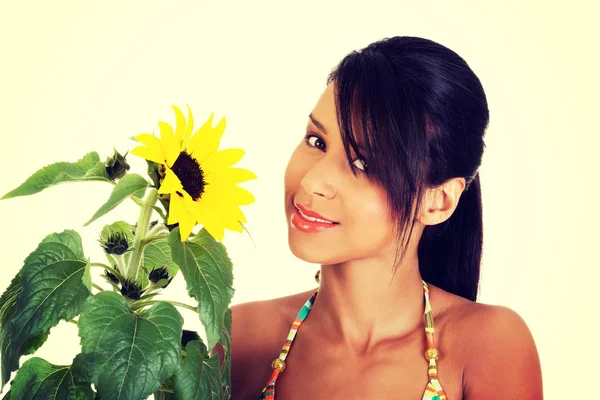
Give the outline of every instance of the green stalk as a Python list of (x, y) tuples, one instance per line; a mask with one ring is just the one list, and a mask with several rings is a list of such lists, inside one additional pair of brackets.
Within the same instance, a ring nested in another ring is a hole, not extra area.
[(187, 309), (196, 312), (198, 312), (198, 308), (187, 304), (176, 301), (168, 300), (147, 300), (140, 303), (135, 302), (137, 303), (132, 304), (132, 309), (138, 309), (148, 305), (151, 305), (160, 302), (167, 302), (172, 304), (173, 305)]
[(94, 283), (92, 283), (93, 287), (100, 291), (104, 291), (104, 289), (98, 285)]
[(145, 246), (155, 241), (168, 238), (169, 234), (168, 231), (167, 233), (160, 233), (154, 236), (149, 233), (148, 234), (141, 242), (143, 246)]
[(124, 277), (117, 271), (113, 268), (105, 264), (101, 263), (91, 263), (90, 265), (93, 267), (99, 267), (105, 269), (109, 271), (114, 275), (121, 281), (125, 280), (124, 279)]
[(133, 244), (134, 250), (127, 268), (126, 278), (133, 280), (135, 280), (137, 276), (138, 270), (143, 254), (144, 246), (145, 246), (144, 242), (148, 229), (153, 207), (158, 199), (158, 194), (156, 188), (150, 188), (148, 194), (141, 207), (140, 214), (137, 224), (135, 237)]
[(122, 274), (127, 274), (127, 271), (123, 256), (122, 254), (114, 254), (113, 257), (115, 260), (120, 271), (122, 271)]
[(162, 223), (157, 223), (157, 225), (151, 229), (149, 231), (147, 235), (149, 237), (151, 237), (156, 235), (160, 233), (161, 231), (166, 230), (167, 230), (167, 227)]

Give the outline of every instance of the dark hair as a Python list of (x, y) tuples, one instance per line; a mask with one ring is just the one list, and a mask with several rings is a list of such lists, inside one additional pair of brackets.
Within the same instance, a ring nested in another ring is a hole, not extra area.
[(404, 258), (415, 221), (415, 213), (420, 207), (425, 188), (436, 187), (454, 177), (465, 177), (466, 186), (451, 217), (439, 225), (426, 226), (418, 246), (419, 269), (423, 279), (445, 290), (473, 301), (477, 298), (480, 270), (483, 236), (481, 196), (478, 170), (485, 145), (483, 139), (489, 120), (489, 114), (486, 97), (480, 81), (464, 60), (453, 51), (433, 41), (424, 38), (400, 36), (380, 40), (359, 51), (350, 52), (333, 70), (326, 81), (328, 85), (333, 81), (337, 108), (337, 116), (345, 151), (353, 173), (357, 174), (350, 148), (367, 163), (367, 178), (387, 189), (392, 218), (397, 222), (394, 229), (402, 249), (400, 261), (394, 263), (394, 272)]

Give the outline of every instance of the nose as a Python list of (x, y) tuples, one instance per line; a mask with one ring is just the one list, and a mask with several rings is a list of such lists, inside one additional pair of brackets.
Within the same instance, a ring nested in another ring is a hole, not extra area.
[(330, 199), (335, 197), (336, 193), (336, 190), (334, 186), (330, 181), (332, 173), (325, 168), (324, 167), (324, 163), (318, 162), (314, 167), (307, 171), (300, 184), (309, 195), (316, 195)]

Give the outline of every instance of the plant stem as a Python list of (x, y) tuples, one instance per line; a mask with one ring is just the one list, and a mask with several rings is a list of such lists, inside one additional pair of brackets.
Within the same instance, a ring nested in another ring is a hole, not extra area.
[(147, 300), (140, 304), (136, 305), (137, 309), (142, 307), (160, 302), (167, 302), (172, 304), (173, 305), (191, 310), (191, 311), (198, 312), (197, 307), (192, 306), (187, 304), (176, 301), (168, 300)]
[(119, 269), (122, 273), (124, 275), (128, 274), (127, 273), (126, 266), (124, 262), (123, 255), (121, 254), (114, 254), (113, 257), (115, 260)]
[(117, 271), (113, 268), (105, 264), (101, 263), (91, 263), (90, 265), (93, 267), (100, 267), (105, 269), (109, 271), (117, 277), (120, 281), (124, 281), (124, 277)]
[(75, 324), (77, 327), (78, 323), (76, 320), (75, 320), (69, 320), (68, 322)]
[(160, 390), (158, 391), (170, 393), (174, 393), (174, 391), (175, 390), (164, 387), (162, 387), (158, 389)]
[(156, 235), (163, 230), (167, 230), (166, 226), (162, 223), (156, 223), (158, 224), (148, 231), (147, 237), (152, 237)]
[(147, 196), (142, 206), (141, 205), (140, 215), (137, 223), (136, 232), (133, 244), (134, 250), (127, 268), (126, 277), (128, 279), (135, 280), (137, 276), (138, 270), (143, 254), (144, 243), (143, 241), (146, 236), (153, 208), (158, 199), (158, 194), (156, 188), (150, 188)]
[(98, 285), (94, 283), (92, 283), (93, 287), (99, 290), (100, 291), (104, 291), (104, 289)]
[(152, 236), (150, 233), (142, 240), (142, 245), (145, 246), (155, 241), (168, 238), (169, 234), (170, 233), (163, 233)]

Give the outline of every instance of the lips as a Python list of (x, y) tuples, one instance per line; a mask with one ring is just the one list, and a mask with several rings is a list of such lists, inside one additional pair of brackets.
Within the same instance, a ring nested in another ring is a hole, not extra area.
[(316, 219), (315, 223), (316, 222), (329, 223), (338, 224), (338, 222), (333, 221), (321, 215), (316, 212), (309, 209), (301, 205), (294, 202), (294, 206), (299, 210), (300, 214), (304, 217), (310, 217), (306, 219)]

